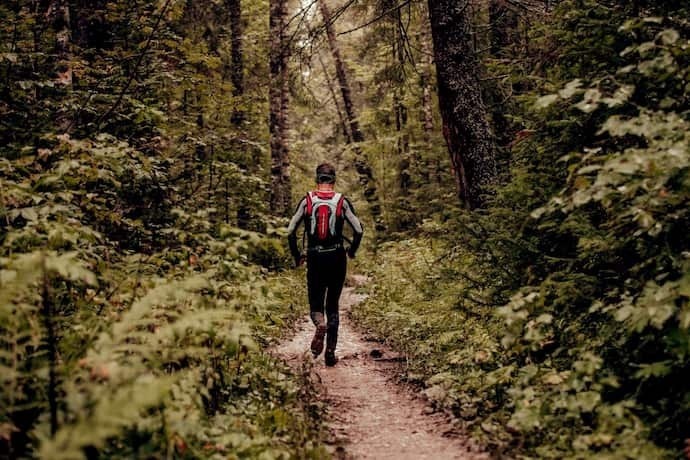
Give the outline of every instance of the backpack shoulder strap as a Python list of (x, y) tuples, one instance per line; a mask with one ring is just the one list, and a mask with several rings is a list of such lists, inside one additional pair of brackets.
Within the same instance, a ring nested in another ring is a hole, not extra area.
[(311, 216), (313, 209), (313, 201), (311, 192), (306, 193), (306, 215)]
[(342, 217), (343, 213), (343, 208), (345, 199), (345, 195), (340, 194), (340, 195), (337, 202), (336, 211), (336, 216), (338, 217)]

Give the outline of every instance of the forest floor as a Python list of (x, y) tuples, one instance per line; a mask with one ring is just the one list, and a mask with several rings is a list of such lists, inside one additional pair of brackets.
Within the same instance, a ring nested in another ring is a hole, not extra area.
[(293, 337), (273, 347), (272, 353), (299, 369), (310, 368), (317, 383), (318, 396), (327, 404), (325, 418), (329, 432), (328, 442), (336, 459), (462, 459), (471, 460), (488, 458), (475, 443), (441, 414), (437, 413), (411, 388), (398, 381), (400, 361), (405, 358), (374, 341), (368, 340), (354, 327), (349, 314), (351, 307), (364, 300), (366, 295), (357, 293), (356, 288), (366, 283), (366, 277), (350, 276), (341, 298), (341, 319), (337, 354), (340, 359), (335, 367), (326, 367), (321, 356), (314, 361), (308, 348), (313, 335), (313, 326), (307, 315), (300, 321)]

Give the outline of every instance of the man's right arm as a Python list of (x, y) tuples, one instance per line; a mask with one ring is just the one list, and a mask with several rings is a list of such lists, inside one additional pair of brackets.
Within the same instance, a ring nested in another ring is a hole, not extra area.
[(303, 221), (306, 210), (306, 196), (300, 202), (296, 209), (295, 213), (292, 218), (288, 227), (288, 240), (291, 253), (296, 265), (299, 265), (301, 256), (298, 246), (297, 239), (297, 231), (300, 225)]

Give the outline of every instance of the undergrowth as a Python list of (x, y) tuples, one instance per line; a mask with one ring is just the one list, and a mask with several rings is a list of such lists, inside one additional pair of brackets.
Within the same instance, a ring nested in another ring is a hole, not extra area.
[(504, 368), (505, 363), (500, 344), (501, 321), (493, 316), (492, 309), (463, 301), (467, 289), (469, 273), (457, 271), (457, 258), (462, 258), (461, 266), (471, 265), (471, 257), (467, 254), (455, 254), (449, 259), (446, 244), (433, 238), (416, 238), (382, 245), (369, 269), (373, 278), (368, 288), (369, 298), (353, 308), (353, 317), (360, 327), (405, 354), (406, 360), (404, 376), (410, 383), (422, 386), (426, 395), (438, 409), (447, 411), (466, 424), (488, 447), (499, 448), (509, 440), (502, 423), (507, 415), (505, 404), (507, 400), (506, 383), (510, 381), (510, 372)]
[[(514, 128), (522, 131), (511, 147), (509, 171), (486, 210), (471, 212), (449, 208), (426, 221), (411, 237), (382, 246), (376, 265), (371, 299), (356, 310), (357, 320), (409, 355), (409, 377), (424, 384), (428, 397), (463, 421), (494, 450), (520, 458), (577, 459), (677, 459), (690, 435), (686, 426), (690, 408), (687, 382), (690, 365), (690, 138), (688, 91), (690, 48), (687, 8), (675, 2), (656, 2), (636, 11), (627, 2), (560, 1), (548, 23), (530, 30), (541, 47), (560, 57), (546, 69), (538, 87), (515, 66), (510, 76), (527, 89), (515, 99)], [(608, 51), (591, 49), (604, 42)]]

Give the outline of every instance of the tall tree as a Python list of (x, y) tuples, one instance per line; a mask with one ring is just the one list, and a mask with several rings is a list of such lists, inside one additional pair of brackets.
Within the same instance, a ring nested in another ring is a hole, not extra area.
[(231, 39), (231, 80), (233, 87), (232, 95), (235, 100), (235, 104), (231, 118), (232, 123), (238, 126), (244, 121), (245, 117), (244, 111), (241, 106), (241, 99), (244, 94), (244, 66), (243, 43), (243, 36), (242, 9), (241, 0), (227, 0), (227, 7), (229, 12)]
[(487, 111), (482, 99), (480, 80), (480, 64), (474, 51), (471, 24), (472, 13), (469, 0), (428, 0), (438, 83), (438, 93), (443, 124), (443, 133), (447, 143), (456, 181), (458, 196), (465, 205), (471, 209), (483, 206), (485, 197), (497, 176), (493, 136), (486, 116)]
[(393, 81), (394, 88), (393, 93), (393, 101), (396, 125), (397, 143), (397, 155), (399, 163), (399, 184), (401, 192), (404, 198), (408, 193), (411, 185), (409, 146), (409, 135), (407, 130), (408, 118), (408, 109), (405, 103), (406, 76), (405, 67), (407, 56), (407, 33), (402, 18), (401, 7), (396, 7), (397, 1), (385, 0), (382, 5), (390, 12), (389, 16), (390, 28), (390, 37), (392, 49)]
[(289, 168), (289, 154), (287, 134), (288, 126), (289, 82), (288, 61), (290, 48), (286, 31), (287, 0), (270, 0), (270, 78), (270, 117), (269, 121), (271, 156), (271, 174), (272, 182), (270, 202), (270, 207), (273, 214), (281, 216), (288, 214), (291, 208), (291, 188)]
[[(245, 87), (244, 70), (244, 25), (242, 15), (242, 0), (225, 0), (229, 18), (231, 49), (230, 63), (228, 71), (232, 85), (233, 108), (230, 117), (230, 121), (236, 128), (241, 129), (246, 117), (244, 106)], [(248, 196), (240, 195), (236, 214), (238, 228), (249, 229), (251, 225), (252, 217), (251, 213), (252, 203)], [(247, 161), (246, 156), (247, 146), (242, 142), (235, 142), (234, 149), (242, 154), (241, 166), (250, 173), (255, 173), (258, 165), (251, 161)], [(229, 206), (228, 202), (229, 190), (228, 178), (225, 178), (225, 221), (229, 222)]]
[(341, 108), (332, 79), (331, 79), (327, 68), (320, 54), (319, 53), (318, 59), (330, 94), (334, 103), (339, 119), (341, 130), (347, 144), (352, 144), (352, 137), (350, 133), (350, 129)]
[(420, 83), (422, 88), (422, 114), (421, 112), (424, 136), (424, 140), (428, 145), (431, 141), (431, 136), (434, 129), (432, 98), (433, 51), (428, 29), (428, 22), (422, 25), (423, 31), (420, 37), (422, 60), (422, 67), (420, 79)]
[(384, 231), (386, 227), (383, 220), (382, 211), (373, 172), (365, 157), (360, 145), (364, 140), (364, 136), (359, 124), (357, 113), (353, 102), (352, 93), (343, 59), (339, 47), (331, 13), (325, 0), (318, 0), (320, 10), (325, 26), (327, 38), (336, 69), (336, 74), (341, 91), (345, 111), (353, 141), (353, 150), (355, 154), (355, 167), (373, 218), (377, 231)]
[[(419, 75), (420, 79), (421, 94), (420, 107), (421, 105), (420, 119), (422, 127), (422, 138), (425, 150), (432, 146), (432, 139), (434, 132), (433, 97), (433, 92), (435, 88), (433, 86), (433, 49), (427, 9), (425, 7), (419, 37), (419, 47), (421, 58)], [(440, 162), (441, 159), (437, 156), (432, 160), (427, 154), (422, 160), (421, 152), (417, 152), (417, 161), (421, 168), (420, 172), (422, 181), (428, 182), (433, 177), (435, 181), (439, 182), (442, 178)]]
[[(55, 0), (50, 5), (46, 16), (51, 20), (55, 33), (55, 55), (57, 59), (55, 70), (55, 83), (69, 92), (72, 88), (73, 79), (72, 60), (70, 54), (71, 31), (70, 10), (69, 3), (65, 0)], [(70, 119), (64, 106), (60, 108), (60, 113), (58, 113), (56, 118), (57, 128), (61, 131), (67, 131), (71, 125)]]

